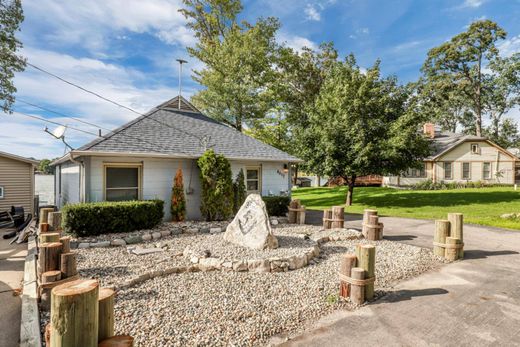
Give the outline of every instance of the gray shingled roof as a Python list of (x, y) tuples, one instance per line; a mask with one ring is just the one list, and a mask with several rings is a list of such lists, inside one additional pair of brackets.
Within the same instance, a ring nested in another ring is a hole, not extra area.
[(449, 149), (454, 147), (459, 144), (468, 141), (484, 141), (488, 138), (457, 133), (447, 132), (436, 133), (432, 143), (432, 154), (425, 159), (429, 160), (433, 159), (443, 153)]
[(149, 153), (198, 158), (204, 153), (205, 149), (214, 149), (216, 153), (222, 154), (229, 158), (236, 159), (263, 159), (273, 161), (295, 162), (300, 160), (295, 157), (222, 124), (200, 113), (174, 109), (163, 105), (115, 130), (103, 138), (97, 139), (81, 147), (76, 151), (102, 152)]

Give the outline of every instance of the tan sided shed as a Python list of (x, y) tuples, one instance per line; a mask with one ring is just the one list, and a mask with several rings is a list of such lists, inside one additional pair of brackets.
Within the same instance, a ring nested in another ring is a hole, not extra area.
[(30, 213), (34, 214), (34, 176), (35, 168), (39, 161), (0, 151), (0, 211), (5, 211), (10, 210), (11, 206), (23, 206), (24, 210), (26, 214)]

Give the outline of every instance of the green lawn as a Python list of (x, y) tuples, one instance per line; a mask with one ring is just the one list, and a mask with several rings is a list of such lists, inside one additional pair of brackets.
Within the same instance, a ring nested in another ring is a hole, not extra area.
[[(457, 212), (464, 213), (465, 222), (520, 230), (520, 220), (513, 220), (501, 219), (500, 215), (507, 213), (515, 213), (520, 212), (520, 192), (508, 187), (433, 191), (422, 191), (398, 190), (390, 188), (372, 187), (356, 187), (354, 191), (354, 201), (352, 206), (346, 208), (347, 213), (362, 213), (364, 209), (369, 208), (378, 209), (379, 215), (429, 219), (445, 219), (448, 212)], [(293, 198), (299, 198), (308, 209), (322, 210), (331, 206), (344, 204), (346, 191), (346, 187), (337, 188), (299, 188), (292, 191)]]

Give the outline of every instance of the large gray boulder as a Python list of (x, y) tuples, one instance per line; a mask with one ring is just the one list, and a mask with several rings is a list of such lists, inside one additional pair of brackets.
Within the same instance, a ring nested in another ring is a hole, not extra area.
[(252, 194), (248, 196), (233, 220), (228, 226), (224, 235), (225, 240), (234, 244), (254, 249), (278, 248), (278, 241), (272, 232), (265, 204), (260, 195), (256, 194)]

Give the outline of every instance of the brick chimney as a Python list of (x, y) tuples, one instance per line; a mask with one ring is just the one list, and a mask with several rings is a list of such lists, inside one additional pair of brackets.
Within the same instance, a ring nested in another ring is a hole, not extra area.
[(425, 123), (423, 127), (423, 133), (429, 137), (433, 139), (435, 136), (435, 126), (433, 123), (427, 122), (429, 123)]

